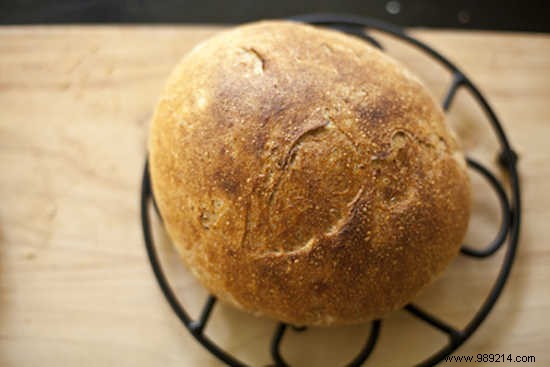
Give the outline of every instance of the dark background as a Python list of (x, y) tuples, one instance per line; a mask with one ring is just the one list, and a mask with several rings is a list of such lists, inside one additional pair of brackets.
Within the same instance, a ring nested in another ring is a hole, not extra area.
[(349, 13), (377, 18), (404, 26), (416, 26), (450, 28), (507, 30), (550, 32), (550, 1), (537, 0), (515, 1), (481, 1), (467, 0), (449, 1), (421, 0), (417, 1), (399, 0), (382, 1), (376, 0), (274, 0), (267, 1), (249, 0), (192, 0), (125, 0), (119, 1), (97, 0), (0, 0), (0, 24), (113, 23), (237, 23), (265, 18), (277, 18), (306, 13), (321, 12)]

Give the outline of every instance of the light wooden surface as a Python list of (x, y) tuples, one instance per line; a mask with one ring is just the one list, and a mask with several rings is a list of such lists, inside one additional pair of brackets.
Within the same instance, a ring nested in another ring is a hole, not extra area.
[[(148, 266), (142, 240), (138, 214), (138, 193), (149, 117), (165, 78), (178, 59), (196, 43), (219, 30), (213, 27), (3, 27), (0, 33), (0, 366), (220, 366), (181, 326), (163, 298)], [(498, 353), (536, 356), (536, 366), (550, 365), (550, 253), (549, 244), (550, 200), (550, 35), (414, 30), (413, 34), (450, 57), (475, 81), (490, 100), (521, 157), (519, 164), (523, 183), (524, 217), (518, 258), (505, 292), (487, 321), (457, 354)], [(418, 297), (417, 303), (457, 326), (463, 325), (477, 308), (495, 277), (501, 254), (483, 262), (459, 257), (439, 281)], [(384, 323), (379, 344), (368, 366), (405, 366), (419, 360), (445, 341), (443, 335), (398, 311)], [(290, 333), (284, 344), (284, 355), (297, 366), (331, 366), (351, 357), (368, 332), (366, 327), (350, 327), (333, 330), (314, 330), (301, 334)], [(218, 304), (207, 332), (243, 360), (257, 366), (269, 363), (268, 344), (274, 322), (259, 320)], [(452, 107), (451, 120), (469, 153), (491, 164), (497, 144), (479, 109), (462, 90)], [(495, 198), (475, 174), (474, 216), (467, 238), (470, 243), (484, 244), (491, 238), (498, 222)], [(451, 77), (424, 56), (383, 37), (389, 51), (421, 76), (439, 99)], [(193, 311), (199, 310), (204, 294), (179, 263), (166, 240), (159, 231), (159, 247), (178, 292)]]

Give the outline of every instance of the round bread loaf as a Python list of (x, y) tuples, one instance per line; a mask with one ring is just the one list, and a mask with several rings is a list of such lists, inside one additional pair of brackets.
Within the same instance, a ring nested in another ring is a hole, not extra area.
[(378, 318), (406, 304), (448, 264), (458, 252), (469, 221), (470, 189), (464, 158), (444, 120), (444, 114), (419, 80), (394, 60), (359, 39), (338, 32), (286, 21), (267, 21), (245, 25), (220, 34), (194, 48), (173, 71), (154, 114), (150, 137), (150, 169), (154, 194), (169, 235), (192, 273), (218, 298), (247, 311), (298, 325), (328, 325), (358, 323)]

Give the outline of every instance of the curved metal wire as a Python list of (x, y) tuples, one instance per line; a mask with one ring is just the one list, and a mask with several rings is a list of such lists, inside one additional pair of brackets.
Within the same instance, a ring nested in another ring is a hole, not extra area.
[[(368, 358), (374, 349), (379, 336), (381, 325), (381, 320), (374, 320), (371, 324), (371, 329), (365, 344), (358, 354), (354, 358), (353, 360), (346, 365), (346, 367), (359, 367)], [(288, 325), (284, 323), (280, 323), (275, 330), (272, 340), (270, 350), (272, 358), (278, 367), (288, 367), (290, 366), (281, 354), (281, 344), (283, 337), (288, 329)], [(304, 329), (298, 328), (299, 331)]]
[(507, 238), (512, 215), (510, 209), (510, 205), (504, 189), (495, 176), (486, 168), (471, 158), (467, 158), (467, 162), (469, 166), (480, 173), (492, 187), (497, 194), (501, 209), (501, 224), (497, 235), (489, 245), (482, 249), (474, 249), (467, 246), (463, 245), (461, 249), (462, 254), (481, 259), (493, 255), (505, 242)]
[[(498, 179), (486, 168), (471, 158), (467, 159), (468, 166), (481, 174), (495, 191), (500, 202), (502, 219), (501, 225), (496, 237), (488, 246), (481, 250), (473, 249), (463, 245), (462, 254), (478, 258), (483, 258), (493, 255), (509, 239), (507, 250), (499, 273), (488, 296), (466, 327), (461, 330), (454, 328), (444, 321), (412, 304), (406, 305), (405, 310), (422, 321), (447, 334), (449, 338), (449, 343), (419, 364), (419, 366), (433, 366), (454, 351), (475, 332), (494, 306), (508, 278), (517, 248), (521, 216), (521, 202), (518, 172), (516, 168), (517, 155), (511, 148), (503, 129), (496, 115), (484, 97), (470, 80), (453, 64), (430, 47), (404, 33), (397, 27), (372, 19), (353, 16), (314, 14), (291, 18), (294, 20), (322, 26), (329, 26), (360, 37), (382, 50), (382, 45), (365, 32), (365, 28), (378, 30), (396, 37), (413, 45), (432, 56), (452, 73), (453, 79), (442, 104), (444, 111), (448, 110), (459, 87), (465, 87), (479, 103), (485, 112), (501, 145), (501, 151), (499, 155), (499, 162), (509, 175), (511, 190), (510, 201)], [(163, 272), (157, 256), (151, 230), (148, 204), (152, 201), (158, 214), (150, 184), (147, 160), (143, 174), (141, 197), (141, 217), (144, 239), (148, 256), (152, 269), (162, 291), (173, 311), (188, 330), (204, 347), (219, 359), (230, 366), (245, 367), (246, 365), (222, 349), (205, 335), (204, 331), (210, 315), (216, 303), (216, 297), (209, 296), (203, 308), (198, 320), (192, 320), (179, 302)], [(374, 349), (381, 327), (380, 320), (372, 322), (371, 332), (364, 346), (355, 358), (347, 366), (359, 366), (366, 361)], [(280, 323), (276, 329), (271, 344), (272, 357), (277, 366), (288, 366), (280, 351), (281, 343), (288, 325)]]

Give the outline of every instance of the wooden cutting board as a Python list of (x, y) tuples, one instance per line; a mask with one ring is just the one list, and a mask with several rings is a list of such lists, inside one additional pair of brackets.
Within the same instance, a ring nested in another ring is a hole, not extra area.
[[(140, 229), (138, 206), (140, 177), (144, 159), (147, 129), (154, 103), (172, 66), (198, 42), (220, 30), (216, 27), (162, 26), (104, 26), (24, 27), (0, 27), (0, 277), (0, 366), (215, 366), (222, 365), (199, 346), (178, 321), (161, 295), (147, 261)], [(536, 356), (536, 366), (550, 365), (550, 240), (548, 224), (550, 220), (550, 35), (502, 33), (412, 30), (412, 34), (449, 56), (474, 80), (492, 103), (520, 157), (524, 212), (519, 252), (509, 282), (492, 315), (456, 354), (498, 353)], [(503, 253), (483, 261), (458, 257), (443, 276), (417, 298), (416, 302), (459, 328), (470, 319), (494, 280)], [(406, 366), (421, 360), (445, 342), (445, 337), (400, 310), (384, 321), (379, 344), (367, 365), (376, 366)], [(290, 332), (283, 346), (284, 355), (297, 366), (334, 366), (351, 358), (368, 333), (368, 326)], [(254, 367), (270, 363), (268, 345), (275, 322), (246, 315), (218, 304), (206, 332), (214, 339)], [(449, 118), (469, 154), (490, 165), (498, 176), (502, 175), (493, 163), (498, 145), (480, 110), (464, 90), (459, 91)], [(499, 219), (495, 196), (480, 178), (474, 175), (474, 214), (466, 241), (480, 246), (488, 242), (496, 231)], [(379, 36), (389, 51), (421, 76), (439, 100), (450, 83), (450, 75), (425, 56), (386, 37)], [(158, 247), (178, 294), (193, 313), (198, 312), (205, 294), (178, 261), (158, 226)]]

